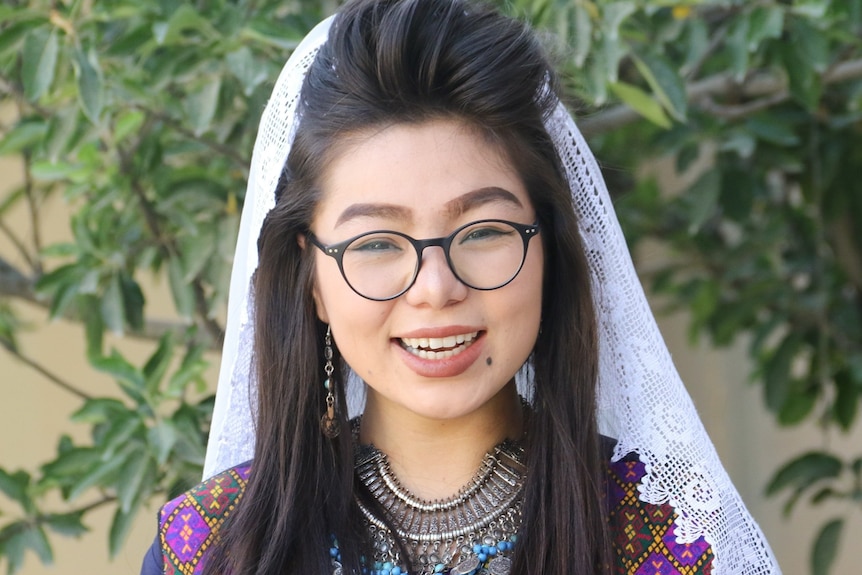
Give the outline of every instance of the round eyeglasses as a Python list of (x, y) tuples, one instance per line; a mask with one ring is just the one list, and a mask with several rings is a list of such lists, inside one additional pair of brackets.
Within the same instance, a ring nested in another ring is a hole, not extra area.
[(385, 230), (368, 232), (335, 244), (324, 245), (309, 231), (307, 235), (309, 241), (327, 255), (335, 259), (345, 280), (352, 290), (362, 297), (376, 301), (392, 300), (405, 293), (414, 283), (420, 270), (423, 250), (428, 247), (438, 246), (443, 249), (449, 267), (457, 279), (469, 287), (478, 290), (494, 290), (507, 285), (519, 274), (525, 260), (530, 239), (539, 233), (539, 224), (526, 225), (503, 220), (489, 219), (467, 223), (446, 237), (418, 240), (400, 232)]

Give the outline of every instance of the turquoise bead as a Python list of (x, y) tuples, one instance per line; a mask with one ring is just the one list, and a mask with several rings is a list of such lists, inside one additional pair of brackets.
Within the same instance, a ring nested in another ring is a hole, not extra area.
[(390, 575), (401, 575), (402, 573), (402, 571), (400, 567), (396, 566), (392, 568), (390, 572)]
[(445, 565), (441, 564), (436, 564), (434, 570), (435, 573), (439, 573), (443, 571), (445, 567)]

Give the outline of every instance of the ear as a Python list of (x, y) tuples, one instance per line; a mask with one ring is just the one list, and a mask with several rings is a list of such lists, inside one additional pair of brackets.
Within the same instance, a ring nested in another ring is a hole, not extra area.
[[(319, 319), (325, 324), (329, 324), (328, 315), (318, 287), (318, 280), (316, 272), (315, 272), (312, 279), (313, 283), (312, 295), (314, 300), (315, 310)], [(299, 234), (296, 235), (296, 240), (301, 250), (305, 249), (307, 240), (305, 234)]]
[(315, 308), (317, 315), (321, 322), (328, 324), (330, 323), (327, 312), (318, 288), (317, 279), (315, 275), (312, 295), (314, 300)]

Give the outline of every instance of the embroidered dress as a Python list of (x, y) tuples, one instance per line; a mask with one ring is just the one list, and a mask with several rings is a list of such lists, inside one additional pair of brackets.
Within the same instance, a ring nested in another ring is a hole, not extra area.
[(202, 573), (207, 551), (217, 536), (219, 526), (229, 517), (236, 505), (242, 498), (249, 475), (250, 465), (245, 464), (230, 469), (211, 478), (179, 497), (166, 504), (160, 511), (160, 523), (159, 536), (164, 564), (164, 573), (168, 575), (194, 575)]
[[(669, 504), (655, 505), (643, 502), (638, 497), (638, 487), (645, 474), (645, 465), (631, 454), (621, 461), (610, 463), (607, 468), (607, 484), (608, 518), (611, 528), (615, 575), (711, 575), (714, 556), (710, 546), (702, 537), (690, 543), (677, 543), (674, 531), (675, 512)], [(162, 565), (148, 556), (141, 575), (164, 573), (170, 575), (198, 575), (202, 573), (208, 550), (217, 536), (219, 528), (241, 499), (249, 476), (251, 466), (247, 463), (218, 474), (165, 505), (160, 512), (159, 536), (153, 547), (160, 550)]]
[(702, 537), (691, 543), (677, 543), (674, 522), (676, 514), (669, 504), (655, 505), (643, 502), (638, 497), (638, 487), (645, 474), (645, 465), (632, 455), (608, 466), (607, 482), (608, 514), (614, 555), (617, 561), (615, 573), (630, 575), (706, 575), (712, 574), (713, 550)]

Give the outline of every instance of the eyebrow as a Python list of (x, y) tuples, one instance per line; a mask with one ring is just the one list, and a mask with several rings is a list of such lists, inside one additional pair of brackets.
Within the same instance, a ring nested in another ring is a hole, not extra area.
[(340, 214), (336, 222), (335, 227), (337, 227), (343, 223), (353, 219), (366, 217), (408, 220), (412, 217), (412, 211), (408, 208), (392, 204), (374, 203), (360, 203), (351, 205)]
[[(482, 205), (498, 202), (507, 203), (522, 209), (523, 205), (514, 194), (502, 188), (491, 186), (471, 191), (449, 201), (445, 205), (446, 212), (451, 216), (459, 216)], [(334, 227), (337, 227), (350, 220), (358, 218), (378, 218), (408, 220), (412, 219), (412, 209), (397, 205), (382, 203), (359, 203), (348, 206), (339, 216)]]
[(459, 216), (482, 205), (499, 202), (511, 204), (519, 208), (523, 208), (523, 205), (517, 197), (512, 193), (502, 188), (494, 186), (489, 186), (469, 192), (446, 203), (445, 208), (448, 213), (453, 216)]

